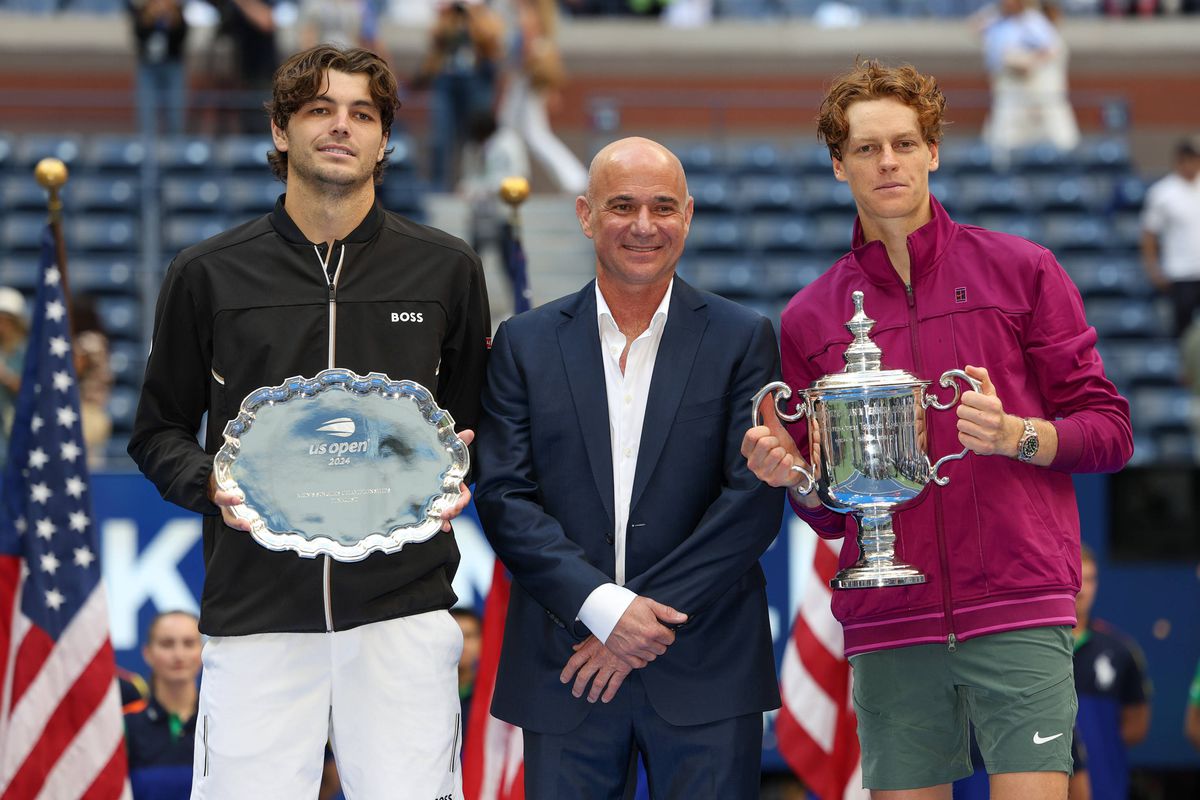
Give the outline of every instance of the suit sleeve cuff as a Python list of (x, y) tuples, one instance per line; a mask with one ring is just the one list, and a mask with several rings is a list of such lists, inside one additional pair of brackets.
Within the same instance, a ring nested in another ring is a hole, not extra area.
[(602, 643), (606, 642), (613, 629), (625, 611), (637, 596), (634, 592), (614, 583), (606, 583), (599, 586), (589, 594), (579, 611), (578, 618)]

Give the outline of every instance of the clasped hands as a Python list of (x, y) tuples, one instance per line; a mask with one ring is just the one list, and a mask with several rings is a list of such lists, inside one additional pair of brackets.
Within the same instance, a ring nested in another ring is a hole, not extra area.
[(586, 691), (588, 702), (610, 702), (628, 675), (636, 668), (641, 668), (665, 653), (675, 639), (675, 631), (667, 626), (683, 624), (688, 618), (686, 614), (646, 597), (637, 596), (627, 608), (603, 644), (593, 635), (573, 646), (574, 652), (559, 675), (563, 684), (574, 682), (571, 692), (576, 697), (583, 697)]

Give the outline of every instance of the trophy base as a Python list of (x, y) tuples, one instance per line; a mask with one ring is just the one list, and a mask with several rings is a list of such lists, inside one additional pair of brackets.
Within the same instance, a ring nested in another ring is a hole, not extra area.
[(856, 565), (838, 572), (830, 582), (832, 589), (854, 589), (877, 588), (921, 584), (927, 582), (927, 577), (916, 568), (902, 563), (895, 563), (880, 567), (860, 566)]

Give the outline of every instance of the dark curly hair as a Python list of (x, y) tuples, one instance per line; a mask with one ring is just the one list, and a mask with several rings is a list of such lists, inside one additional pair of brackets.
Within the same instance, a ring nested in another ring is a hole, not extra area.
[[(293, 55), (279, 67), (274, 76), (272, 99), (264, 105), (272, 121), (280, 130), (286, 130), (290, 117), (303, 105), (319, 95), (323, 87), (327, 71), (334, 70), (350, 74), (366, 74), (369, 78), (369, 93), (380, 114), (383, 134), (388, 137), (396, 112), (400, 106), (396, 78), (386, 63), (376, 53), (360, 48), (341, 48), (327, 44), (321, 44)], [(267, 157), (273, 172), (278, 179), (286, 181), (288, 162), (287, 153), (273, 149)], [(388, 156), (393, 151), (390, 147), (374, 168), (374, 182), (380, 184)]]
[(919, 72), (912, 66), (885, 67), (877, 60), (858, 59), (851, 71), (835, 79), (823, 100), (817, 120), (818, 138), (825, 142), (832, 157), (842, 159), (841, 148), (850, 133), (846, 112), (854, 102), (892, 97), (915, 110), (924, 140), (929, 144), (940, 143), (943, 134), (942, 130), (946, 100), (933, 77)]

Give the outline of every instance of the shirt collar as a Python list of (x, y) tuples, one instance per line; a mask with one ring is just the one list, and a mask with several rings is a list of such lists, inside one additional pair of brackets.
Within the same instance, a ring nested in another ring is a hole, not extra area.
[[(931, 220), (907, 236), (908, 248), (911, 256), (910, 273), (912, 280), (934, 269), (954, 233), (955, 225), (937, 199), (930, 194)], [(886, 248), (880, 240), (866, 242), (860, 219), (856, 217), (852, 237), (852, 253), (873, 283), (882, 285), (894, 282), (896, 278), (895, 270), (887, 254)]]
[[(650, 322), (650, 329), (661, 329), (665, 324), (668, 316), (674, 281), (673, 276)], [(595, 285), (595, 291), (598, 323), (603, 331), (605, 325), (610, 326), (612, 330), (619, 330), (616, 325), (615, 320), (599, 286), (597, 281)]]

